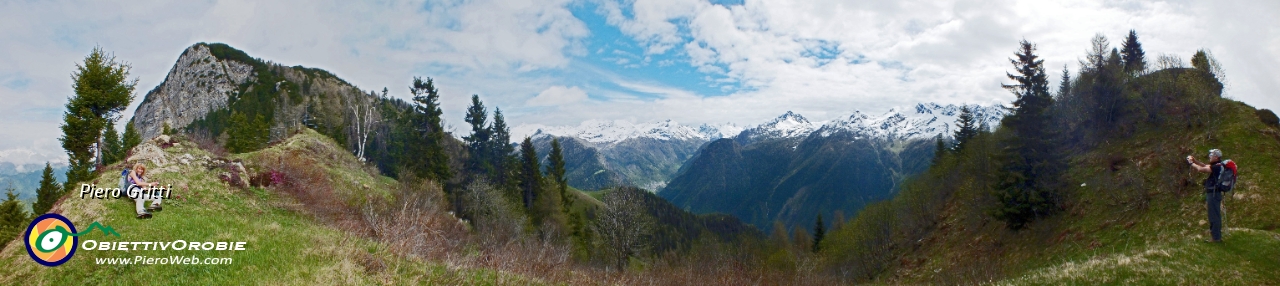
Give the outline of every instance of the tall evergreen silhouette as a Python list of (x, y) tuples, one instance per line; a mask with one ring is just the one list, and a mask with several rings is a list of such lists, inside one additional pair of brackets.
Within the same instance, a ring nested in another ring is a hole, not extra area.
[(505, 186), (509, 184), (511, 171), (514, 167), (514, 148), (511, 143), (510, 133), (510, 129), (506, 123), (504, 116), (500, 108), (495, 108), (493, 118), (493, 122), (490, 127), (491, 140), (489, 146), (489, 157), (493, 172), (490, 176), (495, 183)]
[(979, 132), (977, 119), (973, 113), (973, 108), (966, 106), (962, 106), (956, 124), (957, 129), (954, 135), (954, 139), (955, 141), (953, 149), (957, 153), (963, 150), (978, 133)]
[(493, 166), (490, 158), (492, 154), (491, 141), (491, 131), (487, 125), (487, 110), (484, 106), (478, 95), (473, 95), (471, 99), (472, 104), (467, 110), (465, 120), (471, 127), (471, 133), (463, 138), (468, 147), (469, 152), (471, 156), (468, 163), (469, 170), (476, 174), (489, 174), (493, 173)]
[(37, 194), (37, 200), (32, 206), (33, 214), (43, 214), (48, 212), (64, 192), (62, 188), (57, 182), (50, 164), (46, 162), (46, 166), (43, 170), (40, 182), (36, 192)]
[(1136, 31), (1131, 29), (1122, 46), (1122, 50), (1120, 52), (1123, 58), (1124, 70), (1129, 73), (1142, 73), (1146, 68), (1145, 53), (1142, 48), (1140, 43), (1137, 38)]
[(413, 104), (412, 108), (402, 119), (399, 142), (395, 143), (402, 157), (400, 165), (404, 166), (416, 175), (441, 181), (447, 180), (452, 177), (448, 164), (448, 156), (445, 152), (443, 144), (447, 144), (441, 118), (442, 112), (439, 102), (439, 92), (430, 77), (425, 80), (419, 77), (415, 77), (410, 88)]
[(1017, 97), (1013, 104), (1012, 113), (1003, 119), (1002, 125), (1012, 132), (1001, 144), (1004, 152), (1000, 159), (1001, 167), (995, 187), (995, 198), (1001, 203), (990, 212), (995, 217), (1003, 221), (1012, 229), (1019, 229), (1038, 218), (1052, 214), (1056, 209), (1058, 196), (1055, 191), (1061, 163), (1057, 156), (1052, 138), (1049, 114), (1047, 110), (1054, 102), (1048, 91), (1048, 83), (1042, 60), (1035, 54), (1036, 46), (1024, 39), (1011, 62), (1017, 73), (1007, 73), (1007, 77), (1015, 83), (1001, 85)]
[(520, 185), (522, 201), (526, 210), (531, 209), (535, 200), (540, 192), (542, 176), (541, 176), (539, 159), (530, 137), (526, 137), (520, 145), (521, 151)]

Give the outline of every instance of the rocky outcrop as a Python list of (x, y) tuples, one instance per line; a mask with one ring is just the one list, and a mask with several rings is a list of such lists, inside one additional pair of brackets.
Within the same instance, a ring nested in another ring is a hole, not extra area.
[(249, 64), (231, 60), (221, 60), (214, 56), (206, 44), (201, 43), (191, 46), (183, 52), (162, 83), (149, 92), (137, 109), (132, 120), (135, 126), (144, 138), (151, 138), (161, 134), (165, 123), (172, 128), (181, 128), (215, 110), (226, 108), (230, 97), (236, 95), (241, 84), (253, 78), (254, 68)]

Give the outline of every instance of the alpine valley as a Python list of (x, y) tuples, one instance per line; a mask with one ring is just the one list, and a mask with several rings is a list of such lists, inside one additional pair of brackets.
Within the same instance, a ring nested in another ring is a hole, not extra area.
[[(922, 103), (909, 108), (896, 108), (875, 117), (858, 111), (826, 122), (811, 122), (803, 116), (789, 111), (770, 121), (747, 129), (730, 123), (692, 127), (669, 120), (650, 123), (592, 120), (573, 126), (520, 125), (512, 129), (514, 134), (530, 134), (538, 150), (549, 150), (552, 138), (559, 139), (564, 150), (569, 185), (587, 191), (622, 185), (633, 185), (653, 191), (678, 206), (696, 213), (723, 213), (735, 216), (762, 229), (767, 229), (774, 220), (789, 226), (811, 225), (817, 214), (833, 215), (836, 211), (852, 215), (865, 204), (892, 197), (902, 179), (927, 169), (934, 155), (936, 139), (950, 140), (962, 106)], [(979, 122), (997, 123), (1005, 114), (1003, 107), (970, 105)]]

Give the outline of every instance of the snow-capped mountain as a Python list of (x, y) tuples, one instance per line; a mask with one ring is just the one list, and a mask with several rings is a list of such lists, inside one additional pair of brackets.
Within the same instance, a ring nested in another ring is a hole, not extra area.
[[(902, 108), (894, 108), (879, 116), (872, 117), (858, 111), (846, 116), (840, 117), (825, 124), (816, 131), (820, 136), (827, 137), (842, 132), (849, 132), (856, 138), (876, 138), (890, 140), (903, 140), (932, 138), (940, 134), (946, 137), (952, 136), (962, 106), (951, 104), (945, 106), (934, 103), (921, 103), (910, 109)], [(996, 125), (1006, 112), (1001, 106), (990, 106), (968, 105), (979, 124)]]
[(807, 136), (822, 125), (811, 122), (801, 115), (788, 110), (786, 113), (770, 121), (752, 128), (743, 131), (737, 135), (737, 140), (745, 142), (753, 142), (762, 139), (780, 139), (801, 138)]
[(576, 126), (549, 126), (537, 124), (521, 125), (513, 129), (513, 141), (522, 140), (525, 134), (533, 138), (548, 136), (572, 137), (596, 144), (611, 144), (637, 138), (647, 138), (661, 140), (686, 140), (703, 141), (733, 136), (729, 132), (737, 132), (742, 129), (732, 124), (712, 125), (704, 124), (698, 128), (682, 125), (675, 121), (671, 120), (647, 123), (634, 123), (622, 120), (587, 120)]
[(670, 120), (648, 123), (635, 123), (619, 120), (608, 121), (600, 120), (588, 120), (576, 126), (521, 125), (512, 129), (513, 139), (523, 140), (526, 135), (532, 138), (536, 149), (546, 153), (553, 137), (559, 138), (564, 150), (570, 186), (591, 190), (623, 184), (638, 186), (651, 190), (658, 190), (674, 175), (682, 163), (695, 153), (699, 146), (711, 139), (724, 137), (725, 132), (736, 132), (741, 130), (732, 124), (714, 125), (703, 125), (696, 129)]
[(726, 123), (722, 124), (702, 124), (697, 131), (704, 136), (708, 140), (714, 140), (722, 138), (731, 138), (741, 133), (745, 128), (736, 125), (732, 123)]

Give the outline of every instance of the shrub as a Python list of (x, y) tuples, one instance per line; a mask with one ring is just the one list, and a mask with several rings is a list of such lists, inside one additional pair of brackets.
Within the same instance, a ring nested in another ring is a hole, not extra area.
[(447, 204), (439, 183), (428, 180), (410, 179), (402, 181), (399, 187), (394, 191), (396, 199), (394, 203), (384, 204), (371, 204), (365, 207), (363, 218), (369, 226), (372, 234), (397, 252), (435, 259), (445, 258), (460, 251), (468, 236), (465, 227), (454, 217), (446, 214)]
[(1267, 125), (1275, 127), (1280, 126), (1280, 120), (1275, 113), (1270, 110), (1266, 109), (1262, 109), (1255, 111), (1260, 120)]
[(470, 221), (472, 226), (481, 237), (481, 243), (487, 245), (496, 245), (505, 244), (519, 237), (523, 233), (527, 218), (519, 208), (504, 197), (503, 191), (494, 187), (484, 180), (477, 179), (458, 191), (459, 210), (462, 217)]

